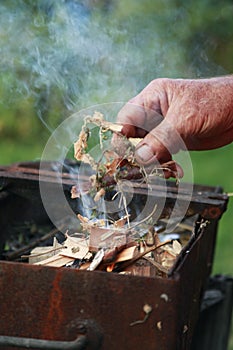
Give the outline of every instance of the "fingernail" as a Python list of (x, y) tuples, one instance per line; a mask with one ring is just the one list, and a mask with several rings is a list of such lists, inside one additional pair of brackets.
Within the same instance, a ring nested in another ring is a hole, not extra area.
[(136, 150), (136, 157), (141, 161), (145, 163), (149, 161), (153, 158), (154, 154), (150, 147), (146, 144), (143, 145)]

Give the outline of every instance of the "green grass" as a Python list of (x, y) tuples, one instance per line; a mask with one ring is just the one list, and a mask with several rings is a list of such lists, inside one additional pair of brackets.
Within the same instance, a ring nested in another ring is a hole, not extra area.
[[(216, 186), (218, 185), (222, 186), (225, 192), (233, 192), (233, 179), (232, 175), (233, 171), (233, 164), (232, 160), (233, 156), (233, 144), (213, 151), (195, 152), (192, 155), (192, 162), (194, 170), (194, 181), (197, 183), (212, 185)], [(233, 197), (230, 197), (227, 210), (223, 215), (220, 221), (218, 230), (213, 269), (213, 274), (221, 274), (233, 276), (233, 257), (232, 253), (233, 241)], [(228, 350), (233, 350), (233, 319), (232, 321)]]
[(42, 143), (41, 145), (37, 143), (33, 144), (33, 141), (29, 142), (24, 142), (24, 140), (15, 142), (14, 140), (10, 139), (2, 139), (1, 137), (0, 142), (0, 164), (3, 165), (8, 165), (17, 162), (36, 160), (40, 160), (44, 145)]
[[(206, 185), (221, 186), (225, 192), (233, 192), (233, 183), (232, 179), (233, 167), (231, 160), (233, 156), (233, 144), (216, 150), (201, 152), (193, 152), (191, 155), (194, 172), (194, 182)], [(233, 207), (233, 198), (230, 197), (228, 204), (227, 210), (222, 217), (219, 224), (215, 255), (213, 272), (216, 273), (232, 274), (233, 261), (232, 257), (233, 235), (232, 219)]]

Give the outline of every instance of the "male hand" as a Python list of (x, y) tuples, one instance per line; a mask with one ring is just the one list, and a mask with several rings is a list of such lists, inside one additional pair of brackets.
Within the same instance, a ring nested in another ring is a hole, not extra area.
[(139, 137), (144, 139), (137, 145), (135, 155), (139, 164), (146, 165), (150, 164), (156, 161), (163, 163), (170, 161), (173, 154), (177, 153), (180, 149), (197, 150), (204, 150), (217, 148), (225, 145), (233, 141), (233, 76), (228, 76), (224, 77), (194, 80), (184, 79), (171, 79), (163, 78), (154, 80), (124, 106), (119, 113), (117, 120), (123, 127), (121, 132), (128, 137)]

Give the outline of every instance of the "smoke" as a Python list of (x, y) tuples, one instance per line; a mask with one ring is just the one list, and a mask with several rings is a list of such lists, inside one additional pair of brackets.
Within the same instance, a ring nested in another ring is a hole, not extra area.
[[(114, 101), (126, 101), (137, 93), (151, 80), (160, 76), (172, 77), (181, 76), (195, 77), (195, 65), (187, 64), (187, 56), (184, 43), (190, 33), (188, 13), (184, 6), (178, 6), (171, 0), (164, 5), (161, 1), (154, 5), (149, 1), (144, 2), (127, 0), (126, 2), (113, 1), (75, 0), (41, 0), (36, 2), (24, 0), (6, 0), (0, 2), (0, 53), (1, 57), (0, 70), (0, 104), (9, 105), (23, 99), (33, 101), (35, 112), (47, 126), (50, 119), (51, 130), (55, 127), (66, 117), (75, 112), (92, 105)], [(200, 68), (202, 62), (209, 66), (208, 59), (203, 51), (198, 48), (198, 76), (204, 71)], [(149, 7), (152, 11), (142, 12)]]
[(11, 102), (15, 99), (33, 97), (39, 105), (43, 105), (46, 111), (46, 103), (57, 103), (71, 110), (78, 104), (82, 107), (89, 101), (90, 105), (97, 100), (105, 99), (112, 82), (116, 79), (116, 86), (121, 81), (126, 60), (121, 56), (124, 49), (117, 50), (118, 54), (118, 64), (116, 64), (116, 53), (115, 42), (118, 36), (117, 30), (113, 35), (109, 34), (102, 22), (103, 16), (95, 15), (87, 5), (70, 1), (60, 1), (40, 2), (40, 5), (30, 5), (30, 2), (22, 1), (11, 1), (0, 4), (1, 42), (1, 64), (0, 68), (1, 78), (1, 84), (4, 88), (5, 94), (2, 103)]
[(165, 50), (161, 44), (161, 40), (152, 27), (152, 22), (140, 21), (138, 17), (131, 17), (121, 20), (121, 16), (117, 16), (117, 4), (113, 2), (112, 7), (94, 2), (82, 1), (43, 1), (33, 2), (20, 0), (16, 1), (11, 0), (0, 2), (0, 24), (1, 28), (0, 43), (1, 64), (0, 69), (2, 93), (0, 103), (5, 104), (11, 104), (21, 99), (33, 99), (37, 113), (42, 118), (46, 119), (51, 111), (56, 114), (63, 112), (67, 115), (82, 108), (98, 103), (126, 100), (134, 95), (150, 81), (163, 71), (165, 59)]

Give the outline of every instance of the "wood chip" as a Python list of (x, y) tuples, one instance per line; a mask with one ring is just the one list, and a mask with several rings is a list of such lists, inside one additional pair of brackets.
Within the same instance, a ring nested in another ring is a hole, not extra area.
[(46, 259), (42, 261), (35, 263), (35, 265), (51, 266), (54, 267), (61, 267), (69, 263), (70, 263), (75, 260), (75, 259), (67, 257), (64, 257), (58, 254), (54, 256)]
[(111, 248), (124, 245), (127, 241), (127, 235), (124, 230), (120, 230), (113, 227), (114, 228), (106, 228), (96, 227), (94, 226), (90, 228), (90, 233), (89, 250), (95, 252), (99, 250), (100, 248), (105, 247)]
[(59, 255), (75, 259), (79, 259), (82, 260), (85, 256), (86, 258), (89, 251), (89, 240), (84, 238), (76, 238), (68, 236), (64, 244), (66, 248), (65, 248), (59, 252)]
[(119, 253), (115, 262), (116, 263), (126, 261), (132, 259), (135, 255), (137, 251), (137, 246), (133, 246), (125, 249), (120, 253)]

